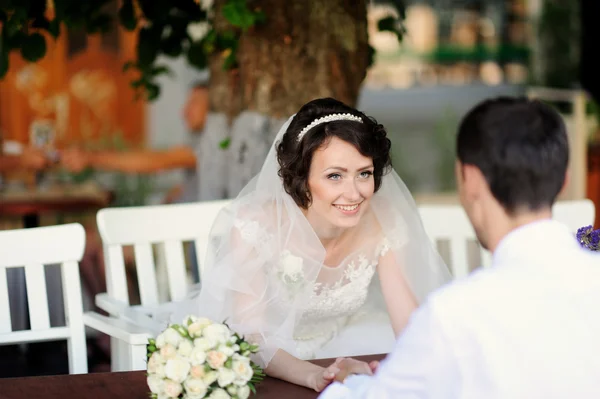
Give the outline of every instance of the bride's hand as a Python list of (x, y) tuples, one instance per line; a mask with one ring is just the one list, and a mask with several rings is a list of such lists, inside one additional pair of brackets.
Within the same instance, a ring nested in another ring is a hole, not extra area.
[(335, 381), (343, 382), (349, 375), (356, 374), (360, 374), (373, 375), (374, 372), (377, 366), (378, 365), (373, 362), (369, 364), (365, 362), (350, 358), (338, 358), (334, 364), (340, 370), (335, 376)]
[(340, 371), (336, 361), (328, 367), (319, 369), (309, 376), (309, 386), (313, 388), (316, 392), (320, 392), (328, 386), (332, 382), (336, 379), (336, 376)]

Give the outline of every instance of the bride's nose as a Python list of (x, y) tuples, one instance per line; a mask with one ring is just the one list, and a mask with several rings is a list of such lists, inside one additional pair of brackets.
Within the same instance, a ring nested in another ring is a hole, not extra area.
[(346, 200), (351, 203), (359, 202), (361, 198), (361, 195), (359, 190), (358, 189), (357, 183), (355, 179), (351, 179), (346, 185), (344, 195)]

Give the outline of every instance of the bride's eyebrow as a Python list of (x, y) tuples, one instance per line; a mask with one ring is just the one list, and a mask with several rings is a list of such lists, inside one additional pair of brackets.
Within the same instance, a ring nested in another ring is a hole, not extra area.
[[(348, 169), (343, 167), (337, 166), (331, 166), (333, 167), (329, 167), (324, 170), (326, 172), (331, 171), (335, 171), (348, 172)], [(357, 169), (358, 172), (361, 172), (365, 170), (370, 169), (374, 167), (372, 164), (370, 164)]]

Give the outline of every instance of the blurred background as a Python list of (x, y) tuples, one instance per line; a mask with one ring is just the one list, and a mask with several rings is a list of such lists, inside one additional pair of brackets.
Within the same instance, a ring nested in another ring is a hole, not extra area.
[[(600, 88), (596, 44), (600, 38), (596, 20), (600, 14), (598, 0), (407, 0), (403, 1), (289, 0), (90, 0), (79, 2), (60, 0), (5, 1), (0, 12), (0, 152), (4, 166), (0, 167), (0, 230), (77, 221), (87, 226), (89, 247), (81, 267), (89, 297), (103, 289), (102, 255), (94, 223), (96, 210), (109, 206), (131, 206), (235, 197), (247, 181), (257, 172), (280, 125), (307, 101), (324, 96), (335, 97), (371, 115), (386, 127), (393, 144), (393, 164), (419, 202), (454, 201), (454, 139), (461, 116), (480, 100), (501, 95), (523, 95), (549, 102), (564, 116), (571, 142), (571, 181), (562, 197), (566, 199), (592, 198), (600, 210)], [(100, 342), (94, 351), (107, 353)]]

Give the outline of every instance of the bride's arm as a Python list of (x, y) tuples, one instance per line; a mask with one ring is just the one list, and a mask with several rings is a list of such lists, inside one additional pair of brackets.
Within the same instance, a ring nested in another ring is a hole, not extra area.
[(283, 350), (279, 349), (275, 354), (268, 366), (265, 370), (266, 374), (272, 377), (281, 379), (294, 384), (304, 386), (313, 389), (318, 392), (322, 391), (328, 384), (334, 380), (335, 376), (339, 371), (335, 363), (326, 368), (314, 364), (297, 358)]
[(398, 336), (403, 330), (407, 324), (411, 314), (418, 306), (417, 301), (410, 288), (402, 271), (402, 267), (398, 263), (393, 251), (389, 250), (386, 254), (380, 257), (378, 268), (378, 272), (382, 291), (395, 335)]

